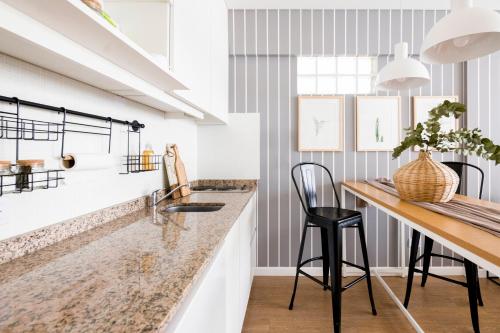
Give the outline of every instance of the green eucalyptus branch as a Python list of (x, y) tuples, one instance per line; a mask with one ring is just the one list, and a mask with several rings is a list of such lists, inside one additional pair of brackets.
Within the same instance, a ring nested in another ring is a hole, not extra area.
[(440, 119), (444, 117), (453, 117), (457, 119), (463, 115), (466, 111), (465, 105), (461, 103), (446, 101), (429, 111), (429, 118), (426, 122), (417, 124), (415, 128), (405, 128), (406, 136), (399, 146), (394, 149), (392, 156), (395, 158), (399, 157), (404, 151), (413, 147), (417, 146), (424, 151), (429, 151), (433, 149), (439, 152), (448, 152), (452, 151), (464, 155), (475, 155), (485, 159), (495, 161), (495, 164), (500, 164), (500, 146), (493, 143), (489, 138), (483, 137), (480, 129), (476, 128), (471, 130), (465, 129), (452, 130), (447, 133), (441, 131)]

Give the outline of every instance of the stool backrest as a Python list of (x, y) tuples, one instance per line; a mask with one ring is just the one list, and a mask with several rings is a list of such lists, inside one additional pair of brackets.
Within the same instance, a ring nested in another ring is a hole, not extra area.
[(460, 181), (459, 185), (456, 192), (458, 194), (460, 194), (461, 190), (464, 173), (467, 169), (468, 168), (473, 169), (479, 172), (480, 176), (479, 193), (478, 198), (480, 199), (482, 198), (482, 194), (484, 182), (484, 172), (478, 167), (469, 163), (452, 161), (447, 161), (449, 162), (441, 162), (446, 165), (452, 169), (458, 174)]
[[(332, 176), (330, 172), (325, 166), (312, 162), (304, 162), (296, 165), (292, 168), (291, 173), (292, 179), (293, 181), (303, 208), (306, 214), (310, 214), (309, 209), (317, 207), (316, 173), (317, 171), (321, 172), (325, 172), (328, 174), (337, 204), (337, 207), (340, 207), (340, 203), (334, 184)], [(302, 186), (305, 199), (302, 197), (300, 189), (298, 185), (297, 179), (295, 174), (297, 169), (300, 171), (300, 177), (302, 181)]]

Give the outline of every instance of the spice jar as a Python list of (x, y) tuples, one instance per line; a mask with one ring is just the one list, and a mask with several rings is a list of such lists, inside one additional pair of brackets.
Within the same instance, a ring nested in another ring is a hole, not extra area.
[(11, 174), (11, 165), (10, 161), (8, 161), (0, 160), (0, 176), (9, 175)]
[(30, 178), (33, 179), (31, 174), (35, 172), (44, 171), (44, 160), (17, 160), (16, 190), (20, 191), (23, 189), (30, 189)]

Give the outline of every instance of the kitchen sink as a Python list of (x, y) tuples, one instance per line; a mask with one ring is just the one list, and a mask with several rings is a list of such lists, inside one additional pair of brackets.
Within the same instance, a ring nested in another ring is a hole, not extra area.
[(223, 203), (180, 203), (176, 204), (172, 204), (162, 209), (162, 212), (167, 213), (191, 212), (211, 212), (220, 210), (225, 204)]

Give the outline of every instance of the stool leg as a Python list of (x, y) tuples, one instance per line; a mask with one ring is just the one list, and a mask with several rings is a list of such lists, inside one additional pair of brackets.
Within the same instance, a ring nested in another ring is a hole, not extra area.
[(471, 317), (473, 328), (475, 333), (479, 333), (480, 331), (479, 326), (477, 294), (477, 278), (475, 264), (464, 258), (464, 263), (466, 275), (468, 294), (470, 310)]
[(433, 248), (433, 239), (429, 238), (430, 237), (425, 236), (424, 248), (423, 267), (422, 271), (423, 271), (422, 275), (421, 286), (424, 287), (426, 283), (428, 276), (429, 269), (430, 265), (432, 248)]
[(409, 265), (407, 281), (407, 285), (404, 303), (404, 307), (407, 309), (411, 293), (413, 279), (416, 262), (417, 252), (418, 252), (418, 248), (420, 237), (420, 232), (413, 230), (412, 235), (412, 239), (410, 253)]
[(328, 243), (330, 263), (330, 269), (332, 280), (332, 294), (331, 292), (332, 299), (333, 323), (334, 333), (340, 333), (341, 329), (341, 302), (342, 280), (342, 234), (341, 229), (337, 226), (331, 226), (328, 230)]
[(358, 225), (358, 227), (360, 242), (362, 251), (365, 270), (367, 284), (369, 295), (372, 311), (372, 315), (377, 315), (377, 313), (375, 305), (372, 290), (372, 288), (370, 270), (369, 262), (368, 258), (366, 242), (365, 238), (364, 231), (363, 221), (361, 220)]
[(298, 281), (300, 266), (302, 262), (302, 258), (303, 254), (305, 240), (307, 232), (307, 228), (308, 222), (307, 218), (305, 219), (301, 240), (298, 257), (296, 271), (294, 286), (292, 295), (289, 306), (289, 310), (293, 309), (294, 298), (295, 298)]
[(479, 306), (484, 306), (480, 289), (479, 277), (478, 270), (478, 266), (474, 264), (476, 278), (477, 292), (477, 297)]
[(330, 269), (329, 258), (328, 237), (328, 233), (326, 229), (325, 228), (321, 228), (321, 243), (322, 247), (323, 265), (323, 280), (324, 290), (327, 290), (327, 287), (329, 283), (329, 267)]

